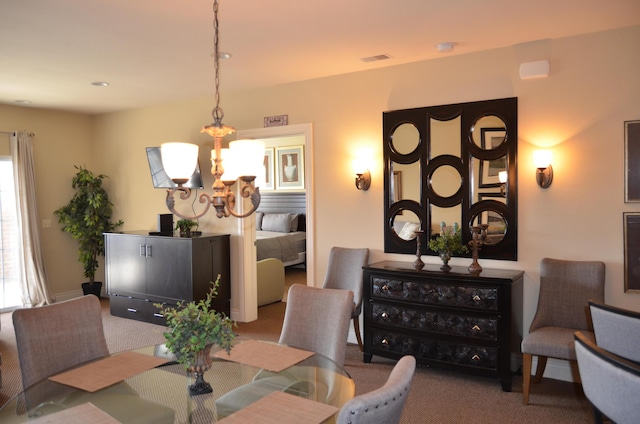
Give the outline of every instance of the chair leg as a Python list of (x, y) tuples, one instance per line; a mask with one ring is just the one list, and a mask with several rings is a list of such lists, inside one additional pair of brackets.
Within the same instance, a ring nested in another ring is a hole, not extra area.
[(356, 336), (359, 348), (362, 353), (363, 350), (363, 346), (359, 325), (359, 317), (354, 317), (353, 319), (354, 329)]
[(546, 368), (547, 358), (546, 356), (538, 356), (538, 360), (535, 377), (534, 378), (534, 383), (540, 383), (541, 380), (543, 376), (545, 368)]
[(529, 396), (530, 388), (531, 372), (532, 364), (532, 355), (525, 353), (523, 355), (523, 404), (528, 405)]

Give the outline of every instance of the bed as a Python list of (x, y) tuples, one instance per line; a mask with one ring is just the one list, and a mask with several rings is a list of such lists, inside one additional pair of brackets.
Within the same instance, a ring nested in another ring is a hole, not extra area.
[(306, 218), (305, 214), (306, 202), (304, 193), (281, 194), (263, 195), (260, 210), (256, 212), (256, 238), (257, 262), (271, 257), (279, 259), (286, 267), (306, 263)]

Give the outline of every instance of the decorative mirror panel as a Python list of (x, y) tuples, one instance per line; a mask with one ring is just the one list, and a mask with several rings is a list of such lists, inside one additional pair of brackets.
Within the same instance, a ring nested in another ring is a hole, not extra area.
[(517, 98), (502, 99), (383, 112), (383, 120), (385, 173), (384, 177), (385, 195), (385, 252), (415, 254), (416, 249), (414, 232), (421, 228), (429, 237), (422, 237), (422, 253), (434, 255), (426, 246), (429, 238), (438, 236), (441, 221), (450, 225), (460, 222), (464, 244), (471, 239), (470, 226), (488, 224), (487, 238), (480, 254), (482, 258), (517, 260)]

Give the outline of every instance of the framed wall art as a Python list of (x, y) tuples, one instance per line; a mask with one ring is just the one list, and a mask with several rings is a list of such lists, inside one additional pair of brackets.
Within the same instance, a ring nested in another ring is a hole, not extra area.
[[(499, 172), (507, 170), (507, 160), (506, 156), (504, 156), (494, 160), (481, 160), (479, 166), (479, 187), (482, 188), (496, 187), (500, 186), (499, 176)], [(502, 128), (481, 128), (481, 147), (486, 150), (491, 150), (500, 146), (505, 140), (506, 132), (505, 128)]]
[(633, 121), (625, 121), (625, 173), (625, 202), (640, 202), (640, 119)]
[(276, 149), (277, 163), (277, 190), (304, 190), (305, 186), (304, 177), (304, 146), (293, 146), (279, 147)]
[(625, 292), (631, 292), (640, 293), (640, 213), (627, 212), (623, 213), (624, 229), (624, 265), (625, 287)]
[(257, 182), (261, 190), (271, 191), (275, 189), (275, 181), (274, 158), (274, 148), (272, 147), (265, 148), (264, 161), (263, 165), (265, 174)]

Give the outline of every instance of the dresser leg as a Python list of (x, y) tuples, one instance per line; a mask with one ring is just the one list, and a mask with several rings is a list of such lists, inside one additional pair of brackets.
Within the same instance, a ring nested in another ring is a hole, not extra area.
[(366, 363), (370, 363), (373, 355), (369, 353), (364, 353), (363, 356), (363, 361)]
[(512, 390), (512, 379), (510, 378), (506, 379), (500, 379), (501, 387), (502, 385), (502, 390), (505, 392), (511, 392)]

